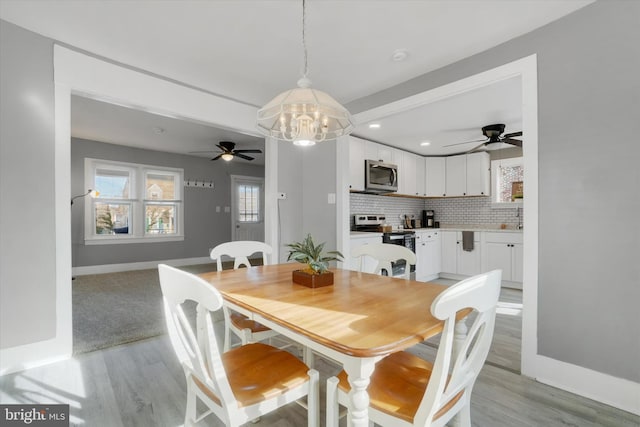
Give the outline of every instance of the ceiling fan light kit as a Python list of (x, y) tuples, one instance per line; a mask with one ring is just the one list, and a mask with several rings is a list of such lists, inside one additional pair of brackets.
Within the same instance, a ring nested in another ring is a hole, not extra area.
[(350, 112), (328, 94), (311, 88), (311, 80), (307, 77), (308, 71), (305, 29), (306, 1), (302, 0), (302, 39), (304, 55), (304, 74), (298, 81), (298, 87), (281, 93), (259, 110), (257, 114), (257, 127), (264, 135), (303, 146), (309, 146), (321, 141), (333, 139), (350, 133), (353, 128), (353, 123)]

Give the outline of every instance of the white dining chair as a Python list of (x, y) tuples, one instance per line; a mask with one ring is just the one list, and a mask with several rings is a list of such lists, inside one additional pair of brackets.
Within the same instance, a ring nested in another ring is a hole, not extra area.
[[(223, 307), (223, 299), (219, 291), (198, 276), (160, 263), (158, 267), (163, 298), (165, 317), (171, 343), (184, 370), (187, 383), (187, 400), (184, 427), (192, 427), (212, 413), (228, 427), (239, 426), (256, 419), (285, 405), (306, 397), (306, 403), (300, 403), (308, 408), (308, 427), (317, 427), (319, 423), (318, 372), (310, 368), (290, 353), (262, 343), (252, 343), (222, 353), (217, 344), (212, 313)], [(183, 304), (188, 301), (196, 302), (196, 332), (192, 328), (192, 324), (183, 311)], [(197, 398), (209, 408), (202, 414), (197, 415)]]
[[(233, 241), (220, 244), (213, 248), (210, 253), (210, 258), (216, 262), (217, 271), (223, 271), (223, 265), (222, 258), (225, 256), (233, 258), (234, 264), (233, 268), (237, 269), (243, 266), (248, 268), (252, 266), (249, 260), (250, 255), (260, 254), (263, 266), (268, 264), (268, 255), (272, 254), (272, 248), (268, 244), (257, 241)], [(225, 328), (224, 351), (228, 351), (231, 347), (231, 332), (239, 337), (242, 345), (252, 342), (257, 342), (272, 338), (278, 335), (278, 333), (261, 324), (250, 319), (244, 315), (233, 311), (225, 304), (223, 308), (225, 320)]]
[[(406, 265), (403, 277), (409, 281), (410, 275), (410, 265), (416, 265), (417, 259), (415, 253), (403, 246), (385, 243), (373, 243), (357, 247), (352, 250), (351, 255), (354, 258), (359, 258), (359, 271), (376, 274), (382, 274), (382, 270), (386, 271), (388, 276), (392, 276), (392, 267), (391, 263), (400, 260), (404, 260)], [(365, 261), (366, 256), (374, 259), (377, 263), (371, 271), (364, 271)]]
[[(431, 315), (445, 322), (436, 358), (433, 364), (405, 351), (391, 354), (377, 363), (367, 390), (369, 395), (369, 419), (379, 425), (402, 427), (410, 426), (431, 427), (445, 426), (456, 414), (460, 417), (460, 426), (471, 427), (470, 408), (471, 392), (476, 379), (487, 357), (493, 336), (495, 317), (501, 282), (501, 270), (496, 270), (459, 281), (440, 294), (431, 305)], [(327, 380), (327, 425), (337, 425), (339, 404), (346, 406), (350, 388), (345, 370)], [(454, 330), (457, 312), (466, 308), (471, 308), (478, 313), (458, 352), (454, 352)]]

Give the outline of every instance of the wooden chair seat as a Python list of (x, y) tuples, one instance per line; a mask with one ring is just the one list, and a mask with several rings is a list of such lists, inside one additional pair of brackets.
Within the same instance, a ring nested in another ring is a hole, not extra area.
[(233, 312), (230, 315), (230, 320), (235, 327), (240, 330), (249, 329), (252, 334), (260, 332), (265, 332), (271, 330), (269, 328), (257, 322), (252, 320), (245, 316), (239, 313)]
[[(239, 407), (249, 406), (282, 394), (283, 390), (289, 390), (300, 386), (309, 380), (308, 367), (301, 361), (288, 352), (260, 343), (255, 343), (232, 349), (222, 355), (222, 363), (227, 374), (228, 380)], [(215, 402), (220, 404), (220, 400), (210, 388), (193, 376), (193, 380), (200, 389)], [(260, 375), (256, 375), (259, 371)]]
[[(398, 352), (388, 356), (377, 363), (367, 390), (369, 394), (371, 407), (413, 424), (415, 415), (423, 398), (433, 370), (433, 364), (407, 352)], [(438, 419), (448, 411), (463, 395), (462, 390), (434, 415), (434, 420)], [(344, 370), (337, 375), (339, 381), (338, 388), (347, 394), (351, 389)]]

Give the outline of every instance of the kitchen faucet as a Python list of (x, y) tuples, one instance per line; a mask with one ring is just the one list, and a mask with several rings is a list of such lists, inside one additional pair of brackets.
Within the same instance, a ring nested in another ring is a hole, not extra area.
[(518, 218), (518, 222), (517, 229), (519, 230), (523, 228), (521, 211), (519, 210), (521, 209), (520, 207), (516, 207), (516, 217)]

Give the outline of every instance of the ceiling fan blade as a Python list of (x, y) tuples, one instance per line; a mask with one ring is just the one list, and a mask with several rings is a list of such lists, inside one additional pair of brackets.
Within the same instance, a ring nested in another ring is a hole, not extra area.
[(254, 160), (254, 158), (249, 156), (247, 156), (243, 154), (239, 154), (236, 152), (235, 156), (236, 156), (243, 159), (250, 160), (248, 161)]
[(217, 160), (222, 157), (222, 155), (225, 153), (222, 153), (217, 156), (211, 159), (211, 161), (213, 161)]
[(243, 149), (239, 150), (234, 150), (234, 153), (262, 153), (262, 151), (258, 149)]
[(471, 143), (480, 142), (487, 142), (487, 139), (486, 138), (482, 139), (474, 140), (458, 143), (453, 144), (445, 145), (442, 147), (447, 147), (454, 146)]
[(515, 145), (514, 146), (522, 147), (522, 141), (520, 140), (508, 138), (505, 138), (500, 141), (507, 144)]
[(522, 136), (523, 134), (522, 130), (517, 132), (509, 133), (510, 134), (505, 134), (504, 133), (503, 138), (509, 138), (513, 137)]
[(475, 152), (480, 148), (485, 146), (486, 144), (487, 143), (483, 143), (466, 152), (465, 153), (465, 154), (469, 154)]

